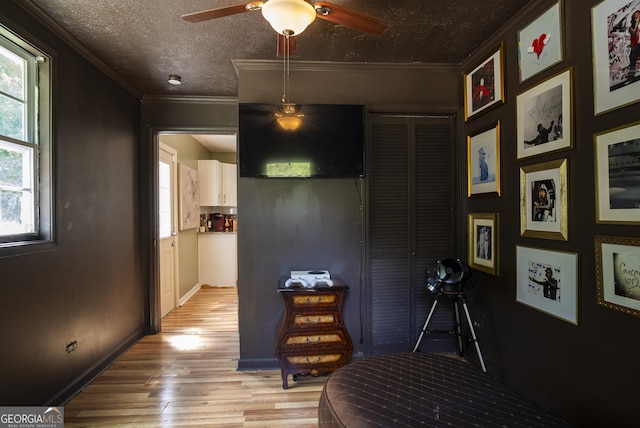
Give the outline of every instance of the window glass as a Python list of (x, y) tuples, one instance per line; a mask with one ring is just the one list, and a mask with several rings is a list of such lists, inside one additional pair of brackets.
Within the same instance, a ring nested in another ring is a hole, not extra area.
[(21, 253), (15, 249), (26, 243), (52, 243), (53, 233), (53, 213), (51, 137), (51, 102), (50, 98), (51, 56), (29, 42), (29, 34), (19, 35), (4, 27), (0, 21), (0, 256)]
[(166, 238), (171, 236), (171, 193), (170, 189), (171, 183), (170, 165), (161, 161), (159, 164), (159, 238)]
[(24, 92), (26, 76), (25, 71), (26, 60), (14, 54), (4, 47), (0, 46), (0, 134), (17, 139), (25, 139), (25, 109), (26, 105)]

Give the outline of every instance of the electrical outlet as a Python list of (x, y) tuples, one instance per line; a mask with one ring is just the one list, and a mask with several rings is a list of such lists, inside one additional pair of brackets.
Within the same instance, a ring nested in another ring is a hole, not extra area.
[(68, 354), (76, 350), (78, 345), (78, 342), (76, 341), (72, 341), (66, 345), (66, 353)]

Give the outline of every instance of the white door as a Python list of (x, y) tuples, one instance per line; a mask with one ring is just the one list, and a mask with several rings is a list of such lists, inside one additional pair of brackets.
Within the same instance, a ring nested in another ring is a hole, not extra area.
[(159, 187), (158, 191), (159, 211), (159, 251), (161, 316), (163, 317), (176, 307), (177, 297), (177, 238), (176, 191), (177, 187), (176, 160), (176, 151), (170, 147), (160, 143), (159, 156)]

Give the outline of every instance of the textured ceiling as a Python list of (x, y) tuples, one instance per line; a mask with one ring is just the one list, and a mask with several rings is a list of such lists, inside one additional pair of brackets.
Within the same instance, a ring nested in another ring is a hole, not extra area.
[[(249, 12), (198, 23), (189, 23), (180, 18), (183, 14), (243, 3), (235, 0), (21, 0), (35, 5), (78, 40), (85, 47), (141, 94), (160, 95), (237, 96), (237, 79), (232, 60), (237, 59), (262, 60), (276, 60), (276, 35), (259, 12)], [(477, 47), (521, 9), (535, 0), (332, 0), (334, 4), (383, 19), (389, 24), (387, 30), (379, 36), (368, 35), (318, 18), (297, 39), (297, 52), (293, 60), (310, 61), (396, 63), (461, 63)], [(182, 76), (183, 85), (173, 87), (166, 82), (169, 73)]]

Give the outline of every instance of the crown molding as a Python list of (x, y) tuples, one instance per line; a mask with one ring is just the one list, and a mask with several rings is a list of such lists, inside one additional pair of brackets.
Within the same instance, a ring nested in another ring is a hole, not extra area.
[(31, 0), (21, 0), (15, 3), (25, 10), (41, 24), (60, 38), (79, 54), (99, 69), (119, 85), (141, 100), (143, 93), (136, 88), (109, 67), (99, 58), (88, 49), (70, 33), (55, 21), (48, 15), (37, 5)]
[(147, 94), (142, 97), (141, 102), (144, 103), (177, 103), (200, 104), (231, 105), (238, 105), (238, 97), (212, 96), (177, 95), (151, 95)]
[[(448, 63), (406, 63), (340, 62), (310, 61), (290, 61), (290, 70), (301, 71), (344, 72), (358, 72), (389, 71), (398, 72), (417, 71), (444, 72), (448, 73), (461, 71), (461, 63), (452, 64)], [(246, 71), (281, 71), (283, 62), (274, 60), (266, 60), (235, 59), (232, 60), (237, 76), (241, 70)]]

